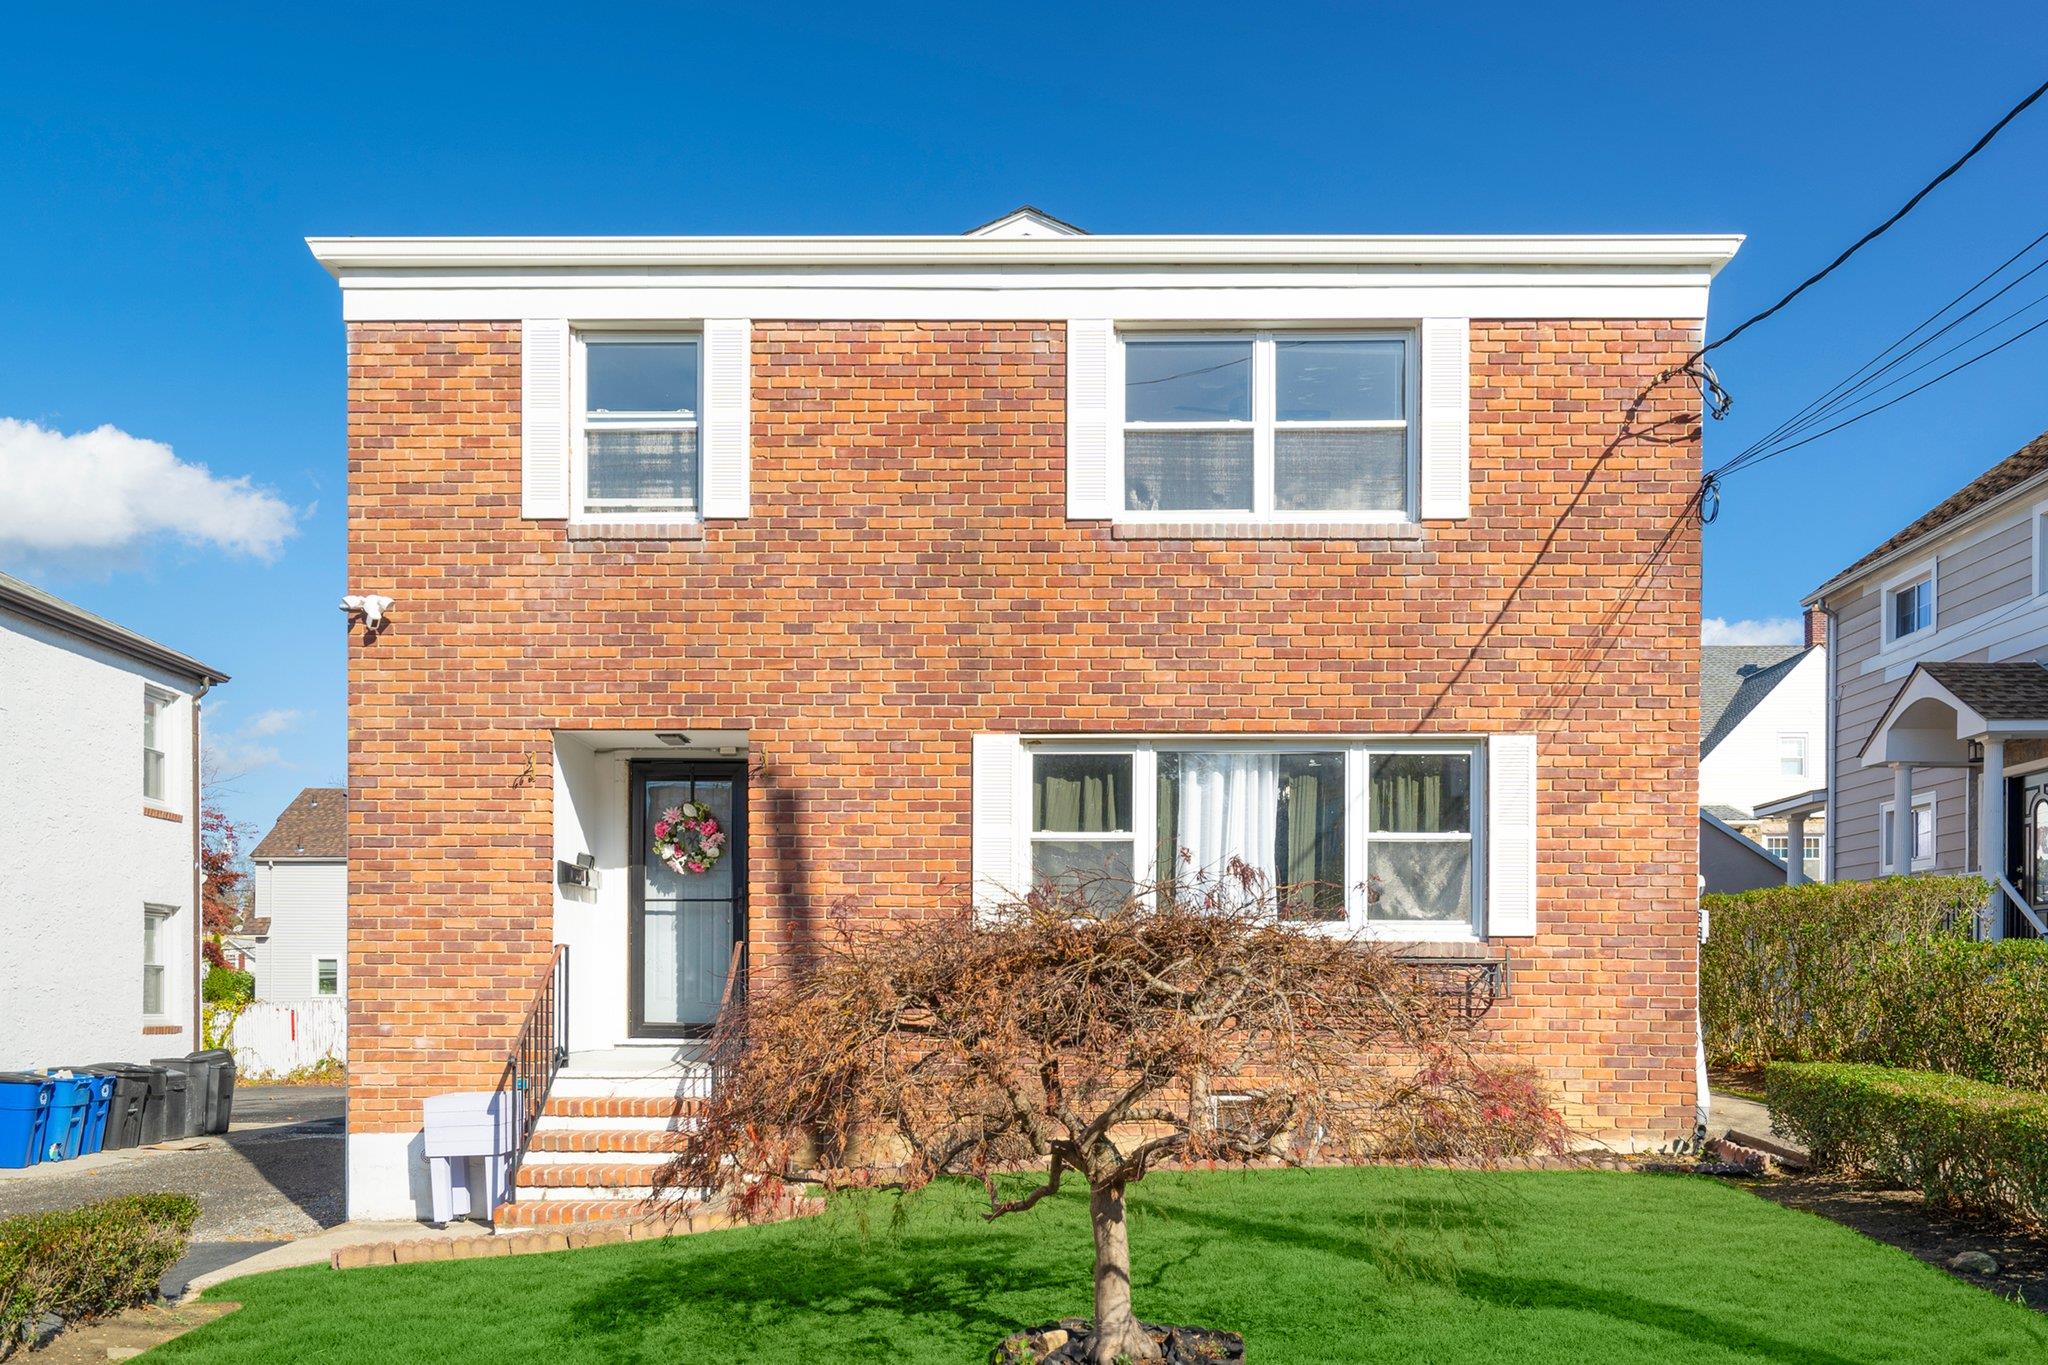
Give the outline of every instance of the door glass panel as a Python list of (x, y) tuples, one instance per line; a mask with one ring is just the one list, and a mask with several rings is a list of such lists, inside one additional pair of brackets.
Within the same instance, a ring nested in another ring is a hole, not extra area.
[(2037, 800), (2032, 808), (2031, 853), (2032, 860), (2031, 885), (2028, 889), (2031, 901), (2039, 902), (2048, 901), (2048, 800)]
[(706, 806), (723, 831), (733, 832), (734, 783), (728, 779), (704, 780), (648, 781), (643, 796), (642, 849), (642, 1022), (651, 1026), (708, 1025), (715, 1021), (735, 941), (737, 869), (741, 855), (737, 841), (728, 842), (725, 854), (702, 873), (677, 872), (653, 853), (651, 830), (665, 814), (693, 801)]

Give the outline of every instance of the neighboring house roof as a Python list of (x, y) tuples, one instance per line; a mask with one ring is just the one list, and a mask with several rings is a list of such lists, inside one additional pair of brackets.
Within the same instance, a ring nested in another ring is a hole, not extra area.
[(1702, 807), (1702, 814), (1713, 820), (1730, 825), (1740, 822), (1747, 822), (1753, 818), (1750, 813), (1733, 806), (1716, 804)]
[(302, 790), (280, 815), (271, 829), (249, 855), (255, 861), (307, 858), (344, 858), (346, 854), (346, 790), (342, 788), (316, 787)]
[(2033, 661), (2002, 663), (1932, 662), (1918, 666), (1952, 695), (1986, 721), (2048, 719), (2048, 670)]
[(1807, 652), (1807, 647), (1792, 645), (1764, 646), (1716, 645), (1703, 647), (1701, 693), (1701, 757), (1714, 750), (1769, 693), (1791, 673)]
[(189, 679), (203, 688), (229, 680), (229, 675), (86, 610), (15, 577), (0, 572), (0, 606), (133, 659)]
[(2048, 433), (2043, 433), (1911, 522), (1829, 580), (1813, 595), (1816, 599), (1866, 569), (1925, 538), (2048, 471)]
[(1014, 233), (1020, 235), (1031, 232), (1045, 231), (1063, 235), (1087, 235), (1085, 230), (1029, 204), (1024, 204), (996, 218), (968, 230), (968, 236)]

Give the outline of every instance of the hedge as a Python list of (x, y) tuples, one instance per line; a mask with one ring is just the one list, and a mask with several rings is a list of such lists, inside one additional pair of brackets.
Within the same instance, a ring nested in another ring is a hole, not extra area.
[(94, 1318), (154, 1298), (162, 1275), (183, 1255), (200, 1208), (194, 1198), (176, 1194), (141, 1194), (116, 1197), (68, 1211), (22, 1215), (0, 1220), (0, 1351), (19, 1334), (23, 1325), (53, 1313), (68, 1321)]
[(1887, 1182), (1920, 1189), (1929, 1201), (2013, 1217), (2037, 1224), (2048, 1223), (2048, 1095), (1929, 1072), (1850, 1064), (1776, 1063), (1766, 1068), (1766, 1089), (1775, 1127), (1805, 1144), (1817, 1166), (1867, 1173)]
[(2048, 1088), (2048, 945), (2031, 942), (1972, 943), (1967, 938), (1972, 918), (1990, 893), (1986, 883), (1972, 877), (1917, 877), (1807, 885), (1704, 898), (1711, 932), (1701, 952), (1700, 1009), (1710, 1062), (1752, 1067), (1774, 1061), (1854, 1061), (1952, 1072), (1999, 1083)]
[(202, 993), (204, 1002), (218, 1004), (243, 1004), (253, 1000), (255, 988), (253, 973), (221, 967), (210, 967), (204, 976)]

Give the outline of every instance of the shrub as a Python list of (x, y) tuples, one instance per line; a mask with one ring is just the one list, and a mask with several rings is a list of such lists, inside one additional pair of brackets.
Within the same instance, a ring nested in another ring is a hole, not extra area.
[(1878, 955), (1870, 979), (1876, 1014), (1867, 1043), (1848, 1059), (1946, 1073), (1996, 1084), (2048, 1091), (2048, 941), (1961, 942), (1938, 938), (1899, 946)]
[(1759, 1065), (1774, 1060), (1879, 1060), (1913, 1064), (1914, 1059), (1871, 1055), (1887, 1007), (1879, 991), (1911, 977), (1910, 963), (1881, 972), (1890, 953), (1967, 940), (1971, 918), (1989, 896), (1989, 885), (1974, 877), (1911, 877), (1862, 882), (1817, 883), (1703, 898), (1712, 931), (1700, 954), (1700, 1007), (1709, 1058), (1720, 1065)]
[(23, 1215), (0, 1220), (0, 1344), (14, 1340), (22, 1324), (52, 1313), (69, 1320), (90, 1319), (154, 1298), (160, 1277), (182, 1256), (199, 1211), (196, 1200), (179, 1194), (141, 1194), (116, 1197), (68, 1211)]
[(2015, 1217), (2037, 1224), (2048, 1222), (2048, 1094), (1987, 1084), (1962, 1077), (1884, 1067), (1818, 1063), (1774, 1063), (1766, 1069), (1766, 1090), (1775, 1126), (1807, 1145), (1817, 1166), (1858, 1171), (1895, 1184), (1918, 1188), (1929, 1201)]
[(254, 973), (213, 966), (206, 972), (203, 982), (203, 999), (210, 1004), (237, 1005), (254, 1000)]

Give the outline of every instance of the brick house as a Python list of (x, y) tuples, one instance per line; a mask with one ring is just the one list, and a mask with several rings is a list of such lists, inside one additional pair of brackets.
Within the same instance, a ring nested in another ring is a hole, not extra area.
[[(394, 598), (385, 629), (351, 647), (349, 1209), (358, 1218), (418, 1208), (422, 1098), (495, 1085), (553, 962), (565, 962), (568, 1057), (508, 1215), (641, 1189), (660, 1143), (622, 1130), (665, 1127), (726, 990), (777, 972), (845, 913), (874, 921), (933, 915), (1040, 878), (1104, 868), (1145, 881), (1178, 847), (1203, 864), (1235, 854), (1303, 886), (1309, 930), (1368, 934), (1470, 964), (1498, 991), (1487, 1022), (1545, 1064), (1583, 1130), (1635, 1146), (1689, 1133), (1693, 1119), (1699, 589), (1697, 396), (1663, 376), (1698, 344), (1710, 280), (1738, 245), (1734, 237), (1092, 237), (1027, 209), (960, 238), (314, 239), (313, 253), (341, 283), (348, 332), (349, 590)], [(695, 799), (730, 831), (729, 851), (705, 873), (674, 873), (650, 853), (650, 822)]]

